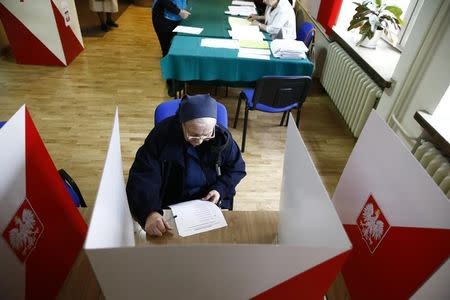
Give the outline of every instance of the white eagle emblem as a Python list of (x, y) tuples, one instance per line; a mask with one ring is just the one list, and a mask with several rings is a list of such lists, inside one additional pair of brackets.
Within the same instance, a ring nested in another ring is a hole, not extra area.
[(22, 256), (27, 256), (30, 251), (34, 248), (36, 241), (40, 233), (40, 228), (36, 224), (36, 219), (34, 214), (32, 210), (28, 209), (24, 209), (21, 218), (17, 216), (13, 219), (16, 226), (9, 231), (9, 240), (11, 247), (15, 250), (19, 252), (20, 251)]
[(372, 203), (368, 203), (363, 210), (363, 221), (360, 221), (360, 226), (364, 238), (371, 246), (375, 240), (376, 241), (382, 238), (384, 230), (384, 222), (378, 219), (380, 215), (380, 211), (378, 208), (374, 213), (374, 207)]

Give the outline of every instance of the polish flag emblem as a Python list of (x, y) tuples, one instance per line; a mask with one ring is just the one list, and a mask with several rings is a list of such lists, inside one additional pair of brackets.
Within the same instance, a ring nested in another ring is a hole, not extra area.
[(356, 222), (362, 237), (370, 251), (373, 254), (383, 239), (390, 227), (389, 223), (375, 200), (371, 194), (362, 209), (358, 217)]
[(7, 227), (6, 228), (3, 233), (3, 237), (21, 262), (24, 263), (33, 250), (35, 249), (39, 239), (44, 230), (44, 227), (31, 205), (29, 201), (25, 198), (22, 205), (19, 208)]

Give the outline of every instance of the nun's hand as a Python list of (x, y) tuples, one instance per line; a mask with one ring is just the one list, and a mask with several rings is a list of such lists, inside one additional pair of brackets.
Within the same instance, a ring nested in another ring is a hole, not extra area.
[(220, 198), (220, 196), (219, 192), (215, 190), (211, 190), (206, 196), (201, 199), (202, 200), (213, 202), (215, 204), (217, 204)]

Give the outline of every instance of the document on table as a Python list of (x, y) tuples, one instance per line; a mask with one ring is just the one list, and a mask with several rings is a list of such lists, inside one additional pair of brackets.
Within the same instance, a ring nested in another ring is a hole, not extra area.
[(184, 202), (169, 206), (171, 209), (174, 216), (176, 215), (175, 221), (179, 235), (184, 237), (228, 226), (220, 208), (210, 201), (198, 200), (193, 200), (191, 201)]
[(249, 1), (243, 1), (233, 0), (231, 4), (234, 6), (247, 6), (256, 7), (254, 3), (255, 2)]
[(269, 49), (269, 45), (268, 41), (254, 40), (245, 40), (241, 39), (240, 41), (239, 39), (239, 47), (242, 48), (265, 49)]
[(178, 32), (182, 33), (198, 35), (199, 34), (203, 31), (203, 28), (187, 26), (182, 26), (178, 25), (173, 31), (174, 32)]
[(261, 54), (251, 53), (244, 51), (240, 51), (243, 49), (240, 49), (238, 53), (237, 57), (242, 58), (248, 58), (262, 60), (270, 60), (270, 55)]
[(201, 39), (201, 47), (219, 48), (234, 49), (239, 49), (239, 42), (236, 40), (231, 39), (211, 38), (205, 38)]
[(259, 27), (251, 25), (252, 26), (239, 25), (235, 25), (232, 30), (229, 30), (228, 32), (232, 39), (241, 40), (256, 40), (263, 41), (264, 37), (262, 33), (259, 31)]
[(257, 13), (255, 7), (247, 6), (228, 6), (228, 11), (224, 12), (227, 13), (237, 16), (237, 15), (242, 16), (249, 16), (254, 14), (256, 15)]
[(243, 26), (247, 26), (251, 25), (251, 23), (248, 19), (244, 18), (229, 16), (228, 18), (228, 22), (231, 28), (233, 29), (234, 26), (238, 25)]

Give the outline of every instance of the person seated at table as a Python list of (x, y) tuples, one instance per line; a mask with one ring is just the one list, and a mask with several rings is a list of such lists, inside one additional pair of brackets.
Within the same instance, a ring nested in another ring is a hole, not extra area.
[(182, 19), (186, 19), (190, 16), (190, 12), (186, 10), (187, 6), (187, 0), (154, 0), (152, 8), (152, 22), (159, 41), (163, 57), (167, 54), (169, 50), (171, 42), (175, 34), (173, 31), (179, 24)]
[(261, 30), (269, 33), (273, 39), (281, 38), (286, 39), (296, 39), (296, 27), (295, 14), (292, 5), (286, 0), (262, 0), (266, 5), (265, 16), (251, 15), (249, 18), (252, 22), (253, 25), (258, 25)]
[(200, 199), (213, 202), (222, 208), (229, 209), (236, 193), (235, 188), (242, 178), (246, 175), (244, 162), (239, 149), (230, 132), (224, 127), (217, 123), (217, 104), (215, 99), (205, 94), (191, 96), (186, 95), (182, 98), (179, 108), (175, 116), (169, 117), (157, 124), (147, 137), (144, 144), (137, 151), (134, 163), (131, 167), (126, 188), (130, 210), (134, 218), (149, 235), (160, 236), (172, 228), (164, 218), (162, 209), (168, 208), (169, 205), (195, 199)]

